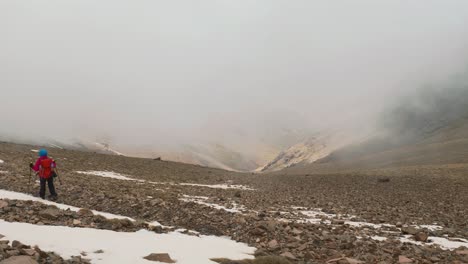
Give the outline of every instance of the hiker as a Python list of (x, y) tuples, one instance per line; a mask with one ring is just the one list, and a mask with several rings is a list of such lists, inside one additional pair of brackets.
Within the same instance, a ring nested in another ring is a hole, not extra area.
[(47, 150), (41, 149), (39, 152), (39, 157), (34, 165), (31, 163), (30, 168), (39, 174), (40, 182), (40, 190), (39, 194), (42, 199), (45, 199), (45, 195), (46, 183), (47, 182), (50, 194), (49, 197), (53, 200), (57, 199), (57, 194), (55, 190), (54, 183), (55, 171), (56, 165), (55, 161), (48, 157)]

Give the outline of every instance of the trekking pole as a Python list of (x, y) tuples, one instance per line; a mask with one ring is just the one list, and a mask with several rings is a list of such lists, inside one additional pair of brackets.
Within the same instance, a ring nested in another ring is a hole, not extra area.
[(28, 184), (29, 192), (31, 192), (31, 184), (32, 172), (32, 168), (31, 168), (33, 164), (31, 163), (30, 162), (29, 169), (29, 175)]
[(59, 181), (60, 185), (62, 185), (61, 176), (60, 178), (58, 168), (55, 168), (55, 172)]

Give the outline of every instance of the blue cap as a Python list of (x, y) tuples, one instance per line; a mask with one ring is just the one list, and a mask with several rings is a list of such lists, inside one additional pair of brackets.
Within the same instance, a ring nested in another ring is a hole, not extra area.
[(42, 148), (39, 152), (39, 156), (42, 157), (46, 157), (48, 154), (47, 150), (43, 149)]

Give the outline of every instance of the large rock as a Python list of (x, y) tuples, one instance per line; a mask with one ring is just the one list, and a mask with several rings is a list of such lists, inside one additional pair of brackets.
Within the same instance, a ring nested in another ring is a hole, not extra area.
[(60, 210), (58, 209), (49, 208), (40, 212), (39, 215), (44, 218), (48, 219), (53, 220), (57, 219), (60, 215)]
[(168, 253), (153, 253), (147, 256), (143, 258), (150, 261), (151, 261), (167, 263), (176, 263), (176, 261), (172, 260)]
[(38, 262), (32, 258), (28, 256), (14, 256), (0, 262), (0, 264), (38, 264)]
[(268, 248), (273, 249), (273, 250), (278, 248), (279, 246), (279, 244), (277, 240), (271, 240), (268, 244)]
[(414, 227), (410, 226), (409, 227), (405, 227), (401, 228), (402, 233), (405, 234), (415, 235), (421, 231), (421, 230), (418, 229)]
[(84, 208), (80, 209), (77, 213), (78, 215), (83, 216), (92, 216), (95, 214), (92, 211), (86, 208)]
[(398, 264), (399, 263), (403, 264), (408, 263), (413, 263), (413, 261), (405, 256), (399, 256)]
[(417, 233), (415, 236), (414, 234), (414, 239), (417, 241), (422, 242), (426, 242), (428, 239), (428, 234), (427, 234), (424, 232), (421, 232)]
[(0, 209), (7, 207), (9, 206), (7, 205), (9, 205), (7, 201), (1, 200), (0, 201)]
[(280, 256), (284, 257), (288, 259), (294, 260), (298, 259), (290, 252), (285, 252), (280, 255)]

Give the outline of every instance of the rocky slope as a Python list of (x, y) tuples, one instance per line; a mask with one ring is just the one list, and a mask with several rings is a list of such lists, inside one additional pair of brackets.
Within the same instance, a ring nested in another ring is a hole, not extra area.
[[(1, 212), (1, 219), (8, 221), (70, 226), (84, 226), (121, 231), (132, 231), (139, 228), (149, 229), (148, 222), (159, 221), (162, 225), (192, 230), (203, 234), (228, 236), (257, 248), (256, 256), (279, 256), (293, 263), (406, 263), (462, 263), (468, 261), (466, 252), (468, 244), (468, 205), (468, 180), (465, 176), (468, 169), (468, 165), (425, 166), (376, 170), (351, 171), (331, 174), (291, 174), (287, 172), (259, 175), (243, 174), (178, 163), (55, 149), (51, 149), (51, 153), (61, 167), (62, 184), (56, 183), (60, 194), (59, 203), (127, 216), (137, 220), (139, 224), (119, 221), (107, 221), (95, 216), (66, 212), (35, 203), (10, 200)], [(29, 186), (27, 172), (24, 168), (35, 154), (29, 150), (37, 147), (2, 143), (0, 147), (0, 159), (4, 160), (0, 182), (1, 189), (34, 194), (37, 186)], [(113, 178), (99, 176), (91, 171), (113, 171), (123, 177)], [(57, 217), (48, 218), (49, 213)], [(166, 232), (161, 228), (156, 232)]]

